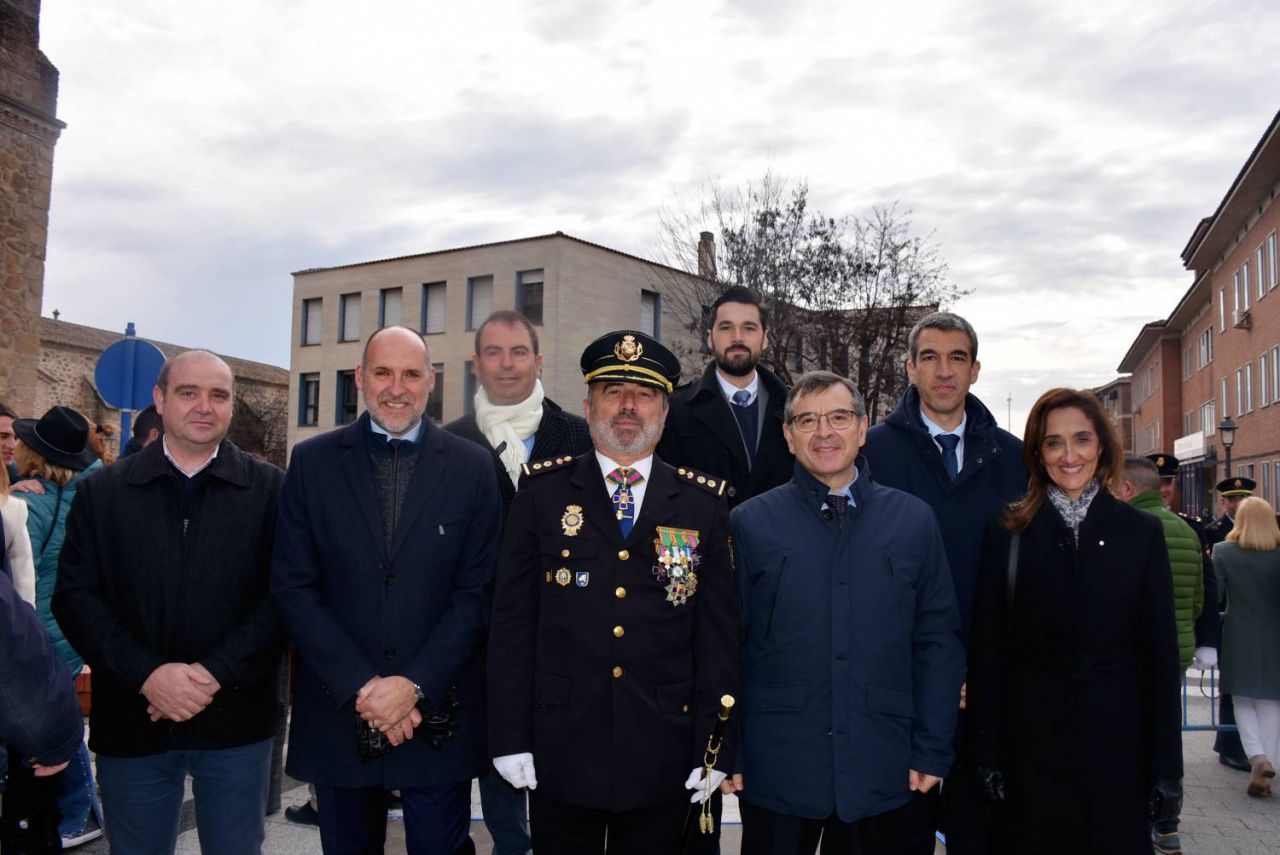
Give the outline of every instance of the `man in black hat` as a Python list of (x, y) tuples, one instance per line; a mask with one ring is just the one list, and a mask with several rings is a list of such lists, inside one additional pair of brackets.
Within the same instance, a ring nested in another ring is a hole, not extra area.
[[(1220, 481), (1216, 486), (1223, 514), (1205, 528), (1211, 546), (1224, 541), (1234, 526), (1234, 517), (1240, 503), (1243, 499), (1253, 495), (1256, 485), (1255, 480), (1242, 476), (1234, 476)], [(1251, 771), (1251, 766), (1244, 750), (1237, 730), (1224, 731), (1220, 729), (1216, 735), (1214, 749), (1219, 755), (1221, 764), (1237, 770), (1247, 772)], [(1235, 725), (1234, 708), (1231, 696), (1224, 692), (1219, 695), (1219, 725)]]
[(726, 748), (710, 781), (703, 780), (702, 756), (722, 695), (736, 693), (740, 660), (739, 613), (730, 552), (724, 480), (685, 468), (673, 468), (654, 455), (680, 365), (668, 349), (644, 333), (626, 330), (604, 335), (585, 348), (580, 364), (589, 388), (584, 408), (595, 452), (528, 463), (510, 510), (500, 559), (489, 645), (490, 748), (495, 768), (514, 786), (529, 789), (534, 850), (567, 854), (604, 852), (606, 834), (610, 853), (675, 853), (686, 813), (720, 783), (732, 760)]

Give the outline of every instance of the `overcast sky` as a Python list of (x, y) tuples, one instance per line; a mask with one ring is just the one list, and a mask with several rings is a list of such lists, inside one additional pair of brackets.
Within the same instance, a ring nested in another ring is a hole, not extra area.
[(974, 389), (1004, 424), (1010, 394), (1016, 434), (1035, 396), (1050, 386), (1106, 383), (1143, 322), (1165, 317), (1191, 282), (1178, 257), (1199, 218), (1211, 214), (1278, 108), (1280, 5), (1271, 0), (1048, 3), (638, 0), (624, 8), (598, 0), (462, 3), (197, 0), (45, 0), (41, 47), (62, 73), (58, 116), (68, 124), (57, 150), (43, 314), (115, 330), (134, 320), (141, 335), (288, 366), (292, 270), (561, 231), (625, 251), (651, 256), (661, 207), (713, 178), (730, 185), (773, 172), (810, 183), (812, 203), (831, 213), (860, 213), (893, 202), (912, 212), (917, 232), (933, 232), (957, 285), (973, 292), (954, 306), (978, 327), (983, 372)]

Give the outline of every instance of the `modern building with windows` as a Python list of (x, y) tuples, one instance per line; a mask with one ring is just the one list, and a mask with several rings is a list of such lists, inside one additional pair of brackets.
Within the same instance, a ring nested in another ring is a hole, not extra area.
[[(700, 344), (661, 296), (691, 274), (558, 232), (528, 238), (295, 272), (290, 370), (290, 445), (316, 433), (354, 420), (362, 409), (353, 376), (365, 339), (379, 327), (401, 323), (425, 334), (436, 373), (436, 388), (428, 404), (428, 414), (437, 421), (449, 421), (471, 410), (476, 386), (471, 366), (475, 329), (495, 308), (519, 310), (537, 326), (544, 360), (542, 381), (547, 395), (572, 412), (578, 412), (584, 391), (578, 360), (583, 348), (601, 333), (620, 328), (635, 328), (694, 353)], [(686, 366), (686, 381), (703, 366)]]
[(1213, 485), (1226, 476), (1227, 451), (1218, 426), (1229, 416), (1236, 428), (1230, 450), (1231, 473), (1255, 479), (1259, 494), (1276, 506), (1280, 492), (1280, 274), (1280, 112), (1273, 119), (1212, 215), (1198, 222), (1180, 256), (1194, 281), (1166, 319), (1144, 325), (1117, 369), (1131, 375), (1135, 452), (1170, 451), (1181, 459), (1180, 489), (1185, 511), (1214, 511)]

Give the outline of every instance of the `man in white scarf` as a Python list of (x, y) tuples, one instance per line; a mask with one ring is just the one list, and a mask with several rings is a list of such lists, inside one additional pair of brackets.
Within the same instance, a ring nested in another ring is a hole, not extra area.
[[(513, 484), (518, 486), (521, 466), (528, 460), (532, 445), (526, 446), (526, 441), (532, 440), (543, 418), (544, 391), (540, 380), (535, 374), (532, 392), (526, 397), (513, 403), (494, 402), (482, 383), (475, 394), (475, 414), (477, 425), (499, 457)], [(537, 354), (534, 358), (540, 369), (542, 356)]]

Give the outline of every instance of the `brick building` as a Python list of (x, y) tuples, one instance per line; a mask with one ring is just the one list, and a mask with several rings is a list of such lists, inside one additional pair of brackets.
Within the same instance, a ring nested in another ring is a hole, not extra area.
[(1181, 459), (1180, 488), (1184, 510), (1212, 511), (1216, 505), (1212, 485), (1226, 476), (1226, 455), (1217, 426), (1228, 414), (1238, 427), (1231, 452), (1232, 474), (1249, 476), (1258, 482), (1258, 493), (1274, 505), (1280, 497), (1280, 292), (1280, 245), (1280, 112), (1273, 119), (1212, 215), (1198, 222), (1180, 256), (1194, 281), (1166, 319), (1145, 325), (1118, 366), (1121, 372), (1131, 373), (1136, 452), (1171, 451)]
[(33, 411), (40, 342), (40, 318), (51, 189), (54, 146), (65, 124), (57, 119), (58, 71), (39, 49), (39, 0), (0, 0), (0, 397), (21, 412)]

